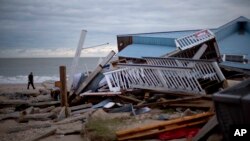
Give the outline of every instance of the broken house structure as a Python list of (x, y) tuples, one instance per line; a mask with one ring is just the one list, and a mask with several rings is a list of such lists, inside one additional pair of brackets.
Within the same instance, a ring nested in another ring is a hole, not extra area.
[[(105, 73), (105, 77), (109, 85), (110, 91), (119, 91), (120, 89), (135, 88), (145, 89), (174, 91), (194, 93), (213, 93), (220, 87), (225, 78), (220, 68), (224, 68), (249, 74), (250, 70), (250, 66), (249, 62), (250, 56), (250, 20), (244, 17), (240, 17), (217, 28), (206, 30), (189, 30), (179, 31), (163, 32), (119, 35), (117, 36), (118, 46), (118, 51), (117, 55), (121, 61), (123, 58), (127, 64), (118, 63), (116, 65), (119, 69)], [(128, 62), (134, 62), (132, 64)]]

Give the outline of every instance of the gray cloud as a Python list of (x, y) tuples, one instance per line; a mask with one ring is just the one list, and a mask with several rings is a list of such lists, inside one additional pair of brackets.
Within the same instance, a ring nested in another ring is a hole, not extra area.
[[(167, 0), (94, 0), (73, 0), (69, 1), (55, 0), (0, 0), (0, 48), (11, 49), (28, 49), (45, 50), (63, 48), (68, 48), (72, 50), (76, 48), (78, 42), (81, 29), (89, 30), (85, 41), (85, 46), (88, 46), (110, 42), (112, 47), (115, 48), (116, 42), (116, 35), (121, 34), (146, 32), (169, 31), (174, 30), (191, 29), (210, 28), (217, 27), (227, 22), (240, 16), (250, 17), (250, 12), (249, 8), (250, 4), (250, 0), (212, 0), (208, 1), (192, 0), (173, 1)], [(101, 55), (100, 49), (94, 49)], [(46, 53), (42, 51), (40, 53)]]

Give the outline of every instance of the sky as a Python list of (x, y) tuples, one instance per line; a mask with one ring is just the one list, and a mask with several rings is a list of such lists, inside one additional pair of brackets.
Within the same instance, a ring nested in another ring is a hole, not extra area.
[(81, 56), (84, 57), (101, 57), (105, 56), (112, 50), (117, 51), (117, 45), (116, 36), (122, 34), (170, 31), (190, 29), (216, 28), (240, 16), (244, 16), (250, 19), (250, 1), (248, 0), (196, 0), (0, 0), (0, 58), (19, 57), (73, 57), (79, 41), (81, 30), (87, 30), (84, 47), (94, 46), (109, 42), (109, 45), (83, 50)]

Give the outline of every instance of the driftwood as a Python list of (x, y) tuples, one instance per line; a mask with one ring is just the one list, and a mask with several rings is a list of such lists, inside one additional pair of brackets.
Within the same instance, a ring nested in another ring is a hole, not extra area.
[(42, 123), (44, 124), (38, 124), (30, 125), (26, 125), (13, 127), (7, 130), (7, 133), (12, 133), (21, 131), (28, 130), (32, 128), (42, 128), (51, 127), (51, 124), (47, 123)]
[(60, 105), (60, 101), (49, 101), (45, 102), (32, 103), (28, 104), (31, 106), (38, 107), (46, 107), (56, 105)]
[(27, 115), (33, 113), (34, 109), (34, 107), (30, 107), (21, 112), (22, 115)]
[(46, 131), (41, 134), (39, 134), (39, 135), (32, 138), (33, 139), (29, 139), (26, 141), (37, 141), (41, 139), (49, 136), (55, 134), (55, 133), (57, 129), (56, 128), (52, 128)]
[(83, 127), (81, 126), (83, 125), (82, 121), (74, 121), (76, 122), (65, 124), (57, 125), (57, 129), (56, 134), (63, 135), (76, 134), (80, 134), (81, 131)]
[(12, 118), (19, 118), (20, 113), (19, 112), (15, 112), (13, 113), (5, 114), (1, 114), (0, 116), (0, 120), (2, 120)]
[(12, 113), (16, 110), (15, 109), (14, 107), (6, 107), (8, 108), (4, 108), (0, 109), (0, 114), (7, 114)]
[(71, 112), (71, 115), (82, 114), (83, 113), (96, 111), (94, 110), (96, 109), (90, 108), (86, 109), (84, 109), (76, 111)]
[(176, 119), (165, 121), (160, 123), (143, 126), (137, 127), (138, 128), (128, 129), (116, 132), (116, 134), (118, 138), (118, 140), (128, 140), (143, 137), (151, 135), (153, 135), (168, 131), (176, 129), (179, 129), (184, 127), (196, 125), (207, 122), (209, 117), (213, 115), (215, 113), (209, 112), (205, 112), (207, 113), (195, 114), (197, 115), (188, 116)]
[(87, 113), (73, 117), (70, 117), (62, 120), (55, 123), (55, 125), (60, 124), (65, 124), (74, 122), (78, 120), (86, 119), (87, 118), (89, 113)]
[(92, 103), (87, 103), (89, 104), (85, 104), (76, 106), (69, 107), (71, 111), (76, 111), (77, 110), (89, 108), (93, 106)]
[(36, 114), (22, 115), (19, 117), (19, 122), (25, 122), (29, 120), (43, 120), (41, 121), (46, 120), (47, 120), (51, 118), (55, 118), (56, 116), (56, 114), (52, 112), (48, 113), (42, 113)]
[(49, 106), (51, 107), (44, 108), (39, 110), (39, 113), (44, 113), (52, 111), (54, 108), (55, 110), (55, 106)]
[(0, 105), (18, 105), (25, 104), (29, 105), (29, 102), (25, 100), (0, 100)]

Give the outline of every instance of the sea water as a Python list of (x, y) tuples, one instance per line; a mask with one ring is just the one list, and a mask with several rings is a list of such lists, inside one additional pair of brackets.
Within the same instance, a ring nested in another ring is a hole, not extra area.
[[(66, 71), (68, 76), (69, 75), (70, 69), (71, 63), (72, 65), (73, 58), (1, 58), (0, 61), (0, 84), (13, 83), (27, 83), (28, 79), (29, 72), (33, 72), (34, 78), (34, 82), (36, 83), (40, 83), (49, 80), (58, 81), (59, 79), (59, 66), (66, 66)], [(83, 57), (85, 58), (80, 58), (78, 64), (77, 73), (83, 73), (87, 71), (91, 71), (96, 67), (98, 62), (100, 58), (96, 57)]]

